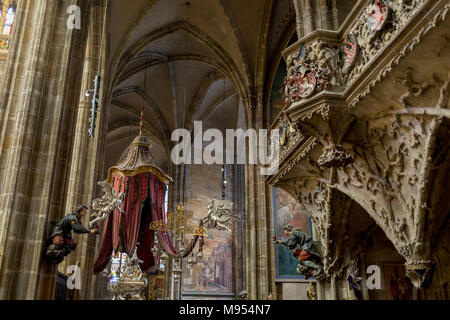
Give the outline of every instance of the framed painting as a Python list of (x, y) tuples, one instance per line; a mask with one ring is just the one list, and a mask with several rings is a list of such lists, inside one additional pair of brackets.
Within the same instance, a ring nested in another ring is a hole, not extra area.
[[(305, 210), (302, 205), (295, 200), (292, 196), (282, 190), (277, 188), (273, 188), (273, 204), (274, 226), (274, 239), (282, 240), (286, 238), (283, 228), (290, 223), (296, 228), (302, 230), (311, 236), (311, 223)], [(291, 251), (286, 247), (282, 245), (275, 245), (275, 258), (276, 280), (280, 282), (287, 281), (304, 280), (303, 275), (299, 274), (297, 271), (298, 260), (293, 255)]]
[[(197, 263), (190, 265), (187, 264), (187, 260), (196, 258), (194, 252), (188, 259), (184, 259), (185, 266), (183, 269), (183, 295), (192, 297), (194, 295), (202, 298), (213, 297), (219, 295), (231, 295), (233, 292), (233, 268), (232, 245), (232, 232), (220, 230), (206, 226), (207, 235), (204, 240), (203, 253), (202, 257), (198, 259)], [(209, 203), (210, 199), (198, 199), (196, 200), (190, 200), (187, 205), (188, 210), (185, 209), (187, 221), (198, 221), (206, 215), (206, 209)], [(192, 234), (188, 237), (192, 239)]]

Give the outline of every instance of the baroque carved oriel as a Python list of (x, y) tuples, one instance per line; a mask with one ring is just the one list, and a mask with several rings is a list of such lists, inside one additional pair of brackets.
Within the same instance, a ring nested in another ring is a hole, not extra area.
[[(272, 126), (272, 130), (280, 130), (288, 117), (291, 127), (303, 135), (299, 145), (281, 147), (283, 155), (279, 173), (266, 180), (289, 192), (307, 209), (317, 237), (323, 245), (325, 273), (334, 281), (347, 274), (346, 270), (364, 250), (364, 241), (357, 244), (340, 240), (352, 232), (348, 209), (356, 206), (367, 213), (375, 224), (364, 231), (369, 235), (375, 226), (381, 229), (404, 261), (406, 275), (416, 288), (428, 288), (437, 280), (433, 277), (436, 267), (436, 240), (445, 224), (448, 211), (442, 211), (445, 192), (437, 187), (447, 173), (440, 165), (448, 155), (448, 130), (447, 115), (450, 75), (443, 53), (449, 54), (447, 16), (450, 6), (444, 1), (361, 1), (352, 18), (337, 31), (317, 30), (287, 48), (284, 52), (287, 68), (287, 76), (284, 82), (285, 108)], [(434, 62), (427, 64), (416, 64), (417, 60)]]

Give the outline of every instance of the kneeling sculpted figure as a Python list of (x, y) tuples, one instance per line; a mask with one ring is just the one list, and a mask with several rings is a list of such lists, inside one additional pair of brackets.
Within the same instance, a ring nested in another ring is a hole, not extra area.
[(92, 201), (92, 214), (91, 212), (89, 227), (92, 228), (104, 221), (108, 218), (110, 213), (115, 209), (118, 209), (121, 213), (125, 212), (121, 209), (122, 203), (125, 197), (124, 193), (120, 192), (116, 195), (115, 191), (113, 189), (112, 185), (105, 181), (101, 181), (97, 183), (101, 188), (103, 194), (102, 198), (97, 198)]
[(86, 206), (80, 206), (74, 211), (66, 216), (56, 224), (52, 231), (50, 239), (46, 241), (45, 257), (48, 263), (55, 264), (59, 264), (63, 261), (65, 256), (66, 256), (76, 249), (77, 244), (72, 237), (72, 230), (79, 234), (98, 234), (97, 229), (88, 229), (83, 226), (80, 220), (86, 213), (88, 209)]
[(312, 239), (308, 234), (298, 229), (294, 229), (293, 225), (289, 224), (284, 227), (285, 234), (289, 237), (285, 240), (277, 240), (276, 244), (287, 246), (292, 251), (295, 258), (299, 260), (297, 271), (298, 272), (305, 275), (305, 279), (309, 279), (311, 276), (316, 277), (317, 280), (321, 280), (325, 276), (320, 255), (315, 249)]

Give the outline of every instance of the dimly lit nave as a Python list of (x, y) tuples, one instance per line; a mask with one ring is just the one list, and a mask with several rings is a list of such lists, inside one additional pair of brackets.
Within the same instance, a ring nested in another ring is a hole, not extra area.
[(450, 41), (450, 0), (1, 0), (0, 16), (0, 300), (450, 300), (450, 281), (450, 149)]

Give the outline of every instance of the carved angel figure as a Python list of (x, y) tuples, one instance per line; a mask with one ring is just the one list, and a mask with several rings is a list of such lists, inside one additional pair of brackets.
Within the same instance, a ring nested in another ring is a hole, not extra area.
[(232, 216), (232, 211), (233, 203), (223, 200), (212, 200), (210, 205), (207, 207), (208, 211), (208, 215), (202, 220), (203, 224), (206, 224), (207, 222), (211, 222), (213, 226), (219, 230), (226, 231), (231, 231), (228, 223)]
[(118, 209), (120, 212), (124, 213), (121, 208), (122, 202), (125, 198), (125, 194), (120, 192), (117, 196), (112, 187), (107, 181), (101, 181), (97, 183), (101, 187), (103, 194), (102, 198), (98, 198), (92, 201), (92, 212), (90, 216), (90, 228), (107, 219), (109, 215), (114, 209)]

